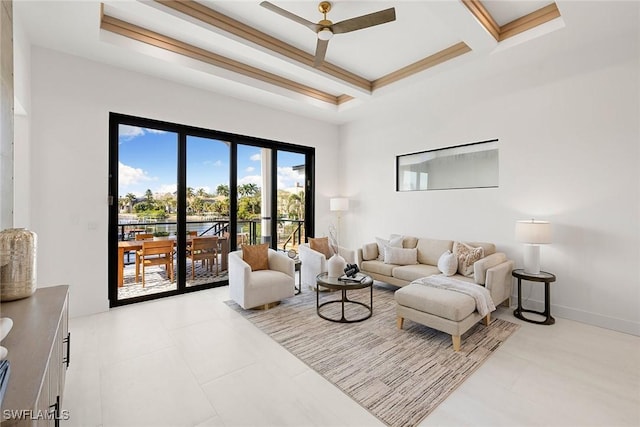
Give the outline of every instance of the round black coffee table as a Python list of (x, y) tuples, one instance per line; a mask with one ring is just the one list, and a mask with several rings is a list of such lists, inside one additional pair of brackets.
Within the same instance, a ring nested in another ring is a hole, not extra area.
[[(353, 323), (365, 320), (372, 316), (373, 296), (373, 279), (366, 275), (358, 274), (357, 278), (363, 279), (359, 281), (344, 281), (340, 280), (336, 277), (331, 277), (326, 273), (321, 273), (316, 278), (317, 285), (316, 292), (317, 313), (319, 317), (329, 321), (343, 323)], [(369, 305), (363, 302), (350, 300), (347, 297), (347, 290), (364, 289), (370, 288), (370, 301)], [(362, 306), (369, 310), (367, 314), (361, 317), (353, 319), (349, 319), (345, 318), (345, 304), (353, 304)], [(320, 303), (320, 286), (330, 289), (341, 291), (341, 298)], [(321, 313), (321, 308), (330, 304), (341, 304), (341, 316), (339, 319), (327, 317)]]

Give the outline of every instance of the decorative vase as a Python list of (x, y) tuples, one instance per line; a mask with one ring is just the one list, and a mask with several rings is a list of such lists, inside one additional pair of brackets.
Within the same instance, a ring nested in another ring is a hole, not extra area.
[(346, 265), (346, 262), (344, 258), (338, 254), (334, 254), (327, 262), (328, 266), (328, 277), (341, 277), (344, 273), (344, 269)]
[(25, 298), (30, 296), (36, 291), (36, 261), (37, 235), (33, 232), (20, 227), (15, 229), (7, 229), (0, 232), (0, 301), (10, 301)]

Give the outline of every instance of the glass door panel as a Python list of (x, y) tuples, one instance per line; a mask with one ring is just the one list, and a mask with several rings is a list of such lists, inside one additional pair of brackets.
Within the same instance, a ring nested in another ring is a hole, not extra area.
[(242, 244), (250, 244), (271, 243), (271, 170), (271, 149), (238, 144), (237, 149), (237, 211), (236, 216), (237, 222), (236, 239), (237, 247), (240, 248)]
[(278, 150), (277, 156), (277, 249), (285, 251), (294, 250), (298, 253), (298, 246), (305, 241), (305, 154)]
[(157, 129), (119, 124), (118, 129), (118, 223), (118, 258), (117, 297), (118, 301), (154, 294), (177, 290), (172, 244), (167, 248), (151, 248), (154, 242), (170, 240), (176, 229), (176, 202), (178, 134)]
[(228, 142), (199, 137), (187, 136), (186, 159), (186, 182), (187, 208), (186, 225), (187, 237), (185, 258), (186, 262), (186, 286), (204, 285), (228, 280), (227, 271), (229, 216), (229, 205), (230, 147)]

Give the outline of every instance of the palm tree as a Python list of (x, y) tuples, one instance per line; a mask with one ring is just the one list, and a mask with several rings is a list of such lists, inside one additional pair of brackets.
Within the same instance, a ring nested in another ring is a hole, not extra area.
[(196, 193), (197, 196), (201, 198), (204, 198), (208, 196), (208, 194), (205, 190), (204, 188), (199, 188)]
[(304, 203), (304, 192), (301, 192), (297, 194), (289, 194), (287, 202), (287, 210), (288, 216), (294, 219), (303, 219)]
[(127, 193), (125, 197), (123, 198), (126, 200), (128, 208), (127, 210), (129, 213), (133, 212), (133, 203), (137, 198), (135, 194), (131, 193)]
[(230, 193), (229, 188), (230, 187), (226, 184), (219, 184), (216, 189), (217, 195), (224, 196), (228, 197)]
[(257, 194), (259, 190), (258, 186), (254, 183), (247, 183), (249, 184), (244, 184), (243, 187), (245, 187), (246, 195), (251, 196), (255, 195)]

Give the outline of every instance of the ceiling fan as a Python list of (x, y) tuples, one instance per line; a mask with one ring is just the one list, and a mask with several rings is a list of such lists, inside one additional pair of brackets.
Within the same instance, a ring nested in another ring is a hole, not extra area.
[(280, 15), (292, 20), (305, 26), (313, 31), (317, 34), (317, 40), (314, 63), (315, 68), (321, 65), (324, 60), (329, 40), (336, 34), (342, 34), (394, 21), (396, 19), (395, 12), (395, 8), (391, 8), (349, 19), (335, 23), (327, 19), (327, 14), (331, 9), (331, 3), (327, 1), (319, 2), (318, 9), (323, 15), (323, 19), (316, 23), (311, 22), (271, 3), (267, 1), (262, 1), (260, 5)]

